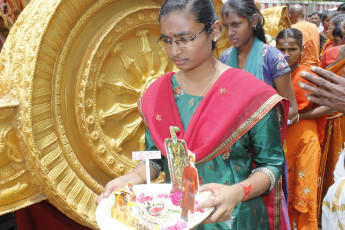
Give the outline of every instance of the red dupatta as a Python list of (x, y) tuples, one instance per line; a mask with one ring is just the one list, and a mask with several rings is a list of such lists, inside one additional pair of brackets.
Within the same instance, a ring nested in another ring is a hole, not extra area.
[(217, 80), (213, 86), (205, 96), (193, 114), (186, 130), (183, 129), (172, 88), (171, 78), (174, 73), (168, 73), (158, 79), (148, 88), (143, 96), (138, 102), (139, 111), (148, 129), (157, 148), (166, 156), (164, 145), (164, 140), (170, 137), (169, 126), (177, 126), (181, 131), (177, 133), (177, 137), (186, 141), (189, 150), (196, 154), (196, 164), (204, 163), (227, 151), (229, 147), (233, 144), (243, 135), (247, 132), (271, 110), (278, 103), (283, 99), (276, 92), (272, 87), (259, 80), (247, 72), (232, 68), (224, 72)]

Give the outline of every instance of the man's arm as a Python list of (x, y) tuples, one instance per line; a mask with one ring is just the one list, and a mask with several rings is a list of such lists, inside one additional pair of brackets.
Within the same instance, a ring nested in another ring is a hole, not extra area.
[(339, 112), (345, 113), (345, 71), (342, 77), (332, 72), (323, 69), (318, 67), (311, 67), (311, 71), (320, 76), (318, 77), (308, 72), (302, 71), (300, 74), (300, 76), (312, 83), (316, 85), (316, 86), (303, 82), (299, 82), (299, 86), (303, 89), (308, 91), (312, 93), (306, 93), (306, 98), (313, 103), (330, 107)]

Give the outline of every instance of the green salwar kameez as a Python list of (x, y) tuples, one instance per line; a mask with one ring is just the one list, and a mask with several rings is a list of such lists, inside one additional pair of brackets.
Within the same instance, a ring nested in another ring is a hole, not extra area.
[[(260, 121), (229, 148), (229, 154), (221, 155), (205, 163), (196, 165), (200, 177), (202, 178), (203, 184), (212, 183), (231, 185), (241, 182), (249, 177), (253, 169), (253, 161), (257, 167), (265, 167), (271, 170), (274, 174), (276, 182), (280, 178), (284, 161), (283, 151), (281, 145), (281, 139), (279, 131), (279, 126), (277, 110), (274, 108), (264, 116)], [(232, 216), (233, 220), (231, 229), (245, 230), (254, 229), (269, 229), (268, 218), (266, 208), (260, 196), (239, 204), (235, 209)], [(176, 80), (174, 75), (172, 81), (174, 96), (179, 112), (184, 129), (187, 129), (188, 124), (195, 110), (203, 98), (203, 97), (189, 95), (183, 91)], [(221, 230), (230, 228), (224, 223), (215, 223), (213, 224), (201, 224), (196, 229), (212, 229)], [(155, 150), (157, 149), (147, 128), (145, 135), (145, 144), (146, 150)], [(167, 176), (167, 183), (170, 179), (167, 158), (163, 157), (160, 163)], [(223, 111), (230, 110), (232, 108), (224, 108)]]

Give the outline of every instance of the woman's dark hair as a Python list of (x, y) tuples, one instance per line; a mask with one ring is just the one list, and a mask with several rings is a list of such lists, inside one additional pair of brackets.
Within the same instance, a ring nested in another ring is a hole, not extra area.
[(344, 12), (335, 11), (335, 13), (334, 11), (331, 18), (336, 17), (336, 16), (344, 14)]
[(255, 29), (253, 28), (254, 35), (258, 37), (262, 42), (266, 43), (265, 33), (263, 28), (264, 24), (265, 23), (264, 18), (258, 9), (253, 0), (227, 0), (224, 4), (222, 8), (222, 18), (224, 15), (227, 16), (230, 14), (231, 9), (237, 12), (238, 15), (242, 17), (246, 17), (250, 23), (252, 19), (254, 14), (257, 14), (259, 17), (258, 23)]
[(310, 14), (311, 16), (318, 15), (320, 19), (321, 17), (319, 13), (319, 12), (314, 12)]
[(345, 11), (345, 3), (343, 3), (339, 5), (337, 9), (337, 11)]
[(327, 11), (323, 11), (321, 19), (321, 20), (323, 23), (325, 19), (326, 20), (327, 17), (332, 16), (334, 12), (332, 11), (331, 11), (325, 10)]
[(332, 36), (337, 36), (342, 38), (343, 40), (343, 37), (341, 27), (337, 26), (336, 26), (332, 32)]
[[(171, 12), (178, 10), (187, 14), (191, 13), (194, 15), (196, 22), (204, 24), (204, 29), (207, 35), (212, 33), (212, 25), (218, 20), (219, 20), (214, 7), (212, 0), (165, 0), (161, 7), (159, 14), (159, 22), (161, 21), (161, 17), (170, 13)], [(216, 42), (212, 40), (212, 50), (215, 48)]]
[(336, 16), (331, 18), (331, 22), (333, 23), (335, 27), (339, 27), (338, 26), (340, 27), (342, 22), (345, 20), (345, 14), (340, 14)]
[(303, 36), (301, 31), (295, 28), (288, 28), (279, 32), (276, 38), (276, 43), (278, 43), (279, 39), (293, 38), (297, 40), (297, 44), (302, 48), (303, 44)]

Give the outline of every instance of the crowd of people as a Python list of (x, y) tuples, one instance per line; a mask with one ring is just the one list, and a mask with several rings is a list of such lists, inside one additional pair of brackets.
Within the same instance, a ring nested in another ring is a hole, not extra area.
[[(324, 195), (322, 226), (344, 226), (344, 219), (337, 218), (338, 212), (343, 212), (344, 199), (336, 191), (340, 191), (345, 182), (345, 169), (344, 154), (339, 158), (345, 139), (345, 44), (345, 3), (340, 5), (337, 11), (316, 12), (305, 17), (302, 5), (293, 5), (289, 10), (290, 28), (280, 31), (276, 38), (276, 47), (265, 44), (264, 19), (253, 0), (226, 0), (221, 12), (221, 20), (217, 17), (212, 0), (165, 0), (160, 10), (159, 17), (161, 35), (158, 41), (180, 71), (167, 73), (152, 83), (138, 102), (139, 111), (145, 123), (145, 150), (161, 150), (163, 156), (161, 160), (150, 160), (150, 178), (157, 178), (162, 171), (166, 172), (166, 181), (170, 180), (164, 140), (169, 137), (169, 126), (179, 127), (178, 138), (185, 140), (190, 151), (195, 154), (195, 165), (203, 182), (199, 191), (211, 191), (214, 197), (198, 205), (198, 209), (214, 207), (214, 212), (196, 229), (291, 229), (294, 223), (298, 229), (317, 229)], [(146, 169), (143, 161), (132, 172), (108, 182), (97, 203), (114, 191), (130, 182), (137, 184), (146, 183)], [(212, 52), (220, 35), (223, 28), (232, 45), (217, 60)], [(332, 173), (335, 168), (337, 173), (333, 180)]]

